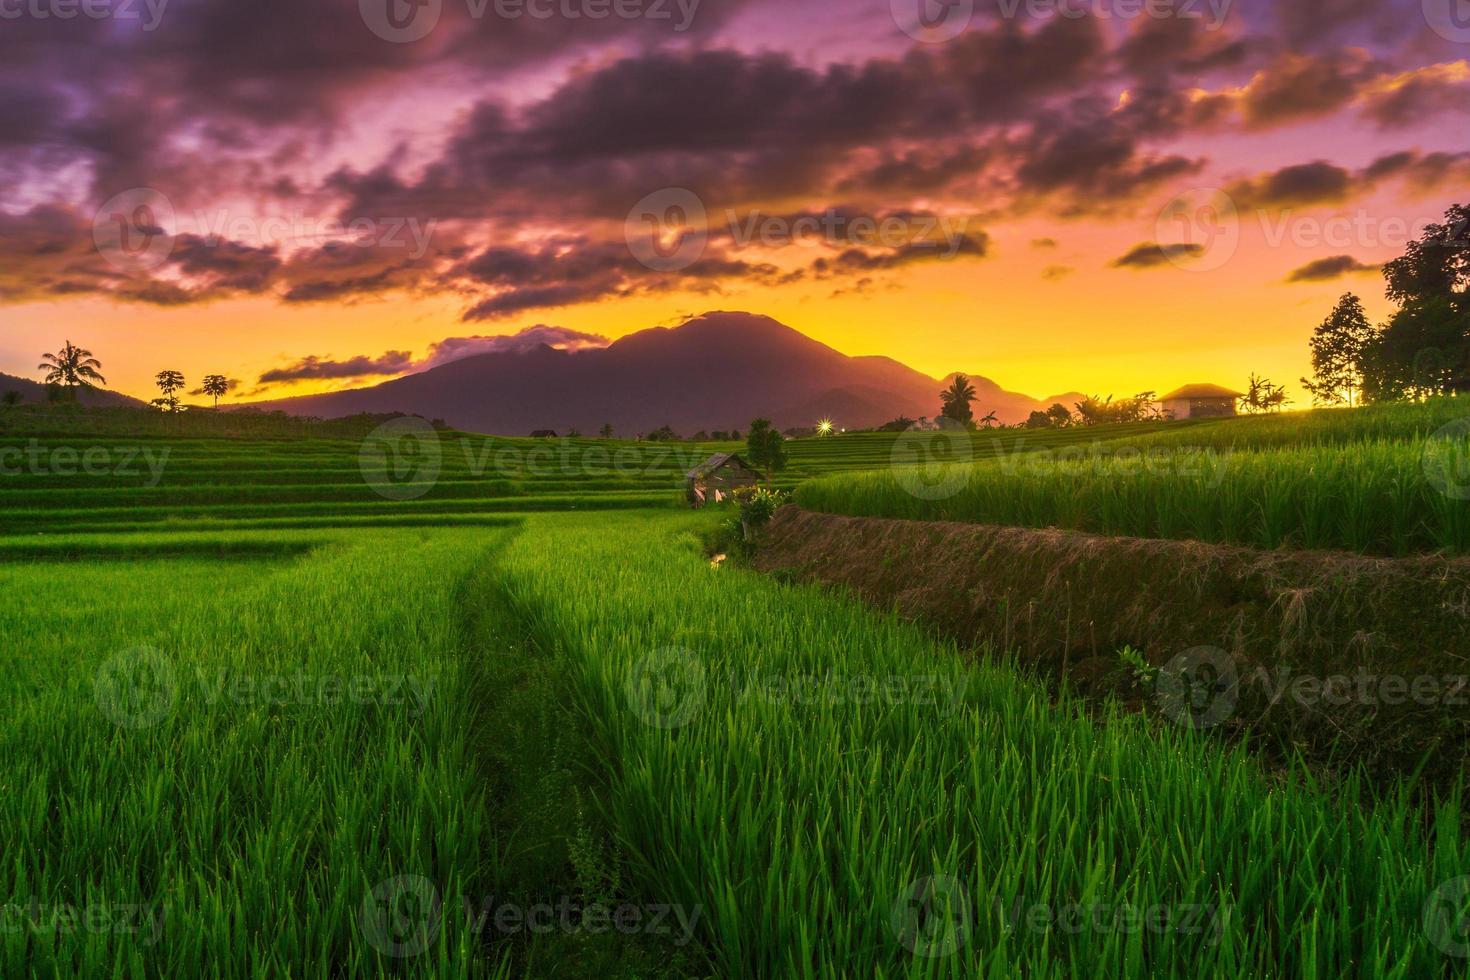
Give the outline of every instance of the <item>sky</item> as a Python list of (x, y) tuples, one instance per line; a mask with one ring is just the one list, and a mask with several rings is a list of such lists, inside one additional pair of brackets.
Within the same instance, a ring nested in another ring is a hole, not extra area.
[(227, 376), (236, 402), (368, 385), (468, 354), (543, 342), (576, 349), (715, 309), (762, 312), (848, 354), (885, 354), (935, 376), (964, 370), (1037, 397), (1072, 390), (1121, 396), (1204, 380), (1242, 388), (1251, 372), (1285, 385), (1301, 405), (1309, 335), (1343, 292), (1356, 291), (1377, 320), (1390, 313), (1378, 267), (1470, 190), (1470, 5), (1462, 0), (257, 0), (0, 0), (0, 371), (34, 378), (40, 355), (70, 340), (100, 357), (109, 386), (146, 398), (159, 369)]

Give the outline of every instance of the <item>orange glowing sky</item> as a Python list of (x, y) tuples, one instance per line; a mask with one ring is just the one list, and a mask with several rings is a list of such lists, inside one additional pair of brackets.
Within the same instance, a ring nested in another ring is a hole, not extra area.
[[(24, 24), (0, 73), (0, 93), (22, 107), (1, 147), (0, 371), (33, 378), (39, 355), (70, 339), (100, 356), (111, 387), (146, 399), (161, 368), (235, 378), (237, 401), (374, 384), (423, 362), (445, 338), (492, 337), (541, 323), (610, 339), (716, 308), (762, 312), (848, 354), (885, 354), (935, 376), (962, 369), (1038, 397), (1071, 390), (1124, 395), (1205, 380), (1242, 388), (1252, 372), (1286, 384), (1300, 405), (1308, 335), (1343, 291), (1358, 292), (1376, 319), (1391, 312), (1375, 267), (1399, 254), (1409, 236), (1466, 195), (1470, 48), (1411, 4), (1349, 4), (1324, 28), (1307, 2), (1235, 4), (1217, 26), (1185, 18), (1121, 19), (1095, 3), (1086, 17), (975, 15), (954, 38), (916, 41), (886, 1), (835, 12), (829, 5), (709, 0), (684, 34), (647, 24), (472, 23), (451, 13), (421, 42), (387, 42), (330, 5), (269, 3), (225, 21), (207, 5), (179, 1), (179, 10), (147, 36)], [(953, 259), (844, 236), (791, 243), (744, 244), (722, 235), (728, 214), (823, 212), (946, 217), (971, 236)], [(671, 270), (640, 265), (624, 218), (641, 198), (671, 188), (692, 188), (706, 209), (709, 239), (695, 264)], [(141, 189), (168, 202), (167, 251), (156, 263), (120, 263), (94, 231), (100, 205), (123, 193), (129, 222)], [(263, 221), (284, 215), (384, 225), (410, 217), (433, 231), (422, 251)]]

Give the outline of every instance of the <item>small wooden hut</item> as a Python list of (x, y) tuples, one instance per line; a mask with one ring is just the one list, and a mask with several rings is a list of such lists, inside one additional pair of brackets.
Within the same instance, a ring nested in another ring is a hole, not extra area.
[(725, 499), (738, 488), (758, 485), (761, 475), (738, 455), (733, 453), (716, 453), (686, 473), (687, 498), (691, 505), (697, 508), (709, 503), (718, 503)]

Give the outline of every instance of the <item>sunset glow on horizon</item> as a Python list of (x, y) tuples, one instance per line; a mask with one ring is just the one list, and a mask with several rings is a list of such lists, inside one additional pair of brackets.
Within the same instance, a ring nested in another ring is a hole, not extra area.
[(0, 372), (36, 379), (38, 357), (68, 339), (97, 353), (111, 387), (147, 400), (159, 369), (231, 378), (231, 404), (368, 385), (529, 337), (587, 347), (715, 309), (763, 313), (849, 355), (886, 355), (937, 378), (961, 370), (1038, 398), (1071, 391), (1123, 396), (1203, 381), (1242, 387), (1252, 372), (1282, 384), (1303, 408), (1308, 336), (1343, 292), (1358, 292), (1375, 321), (1390, 313), (1379, 269), (1470, 187), (1470, 41), (1419, 3), (1319, 3), (1001, 4), (918, 29), (898, 0), (844, 6), (729, 0), (663, 4), (670, 17), (516, 17), (447, 0), (412, 39), (353, 4), (275, 1), (239, 8), (174, 0), (151, 19), (0, 19), (9, 60), (1, 69)]

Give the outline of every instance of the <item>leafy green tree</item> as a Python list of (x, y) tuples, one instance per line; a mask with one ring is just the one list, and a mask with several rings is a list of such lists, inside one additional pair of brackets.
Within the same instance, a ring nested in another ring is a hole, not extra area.
[(648, 433), (646, 437), (649, 441), (677, 441), (679, 437), (670, 426), (664, 425)]
[(1045, 412), (1052, 420), (1054, 426), (1059, 428), (1071, 425), (1074, 420), (1072, 414), (1065, 406), (1060, 403), (1055, 403)]
[(1374, 331), (1366, 316), (1360, 299), (1354, 293), (1346, 293), (1339, 300), (1332, 312), (1315, 330), (1310, 342), (1313, 378), (1301, 378), (1301, 382), (1318, 404), (1344, 404), (1351, 406), (1362, 397), (1364, 354), (1374, 337)]
[(1470, 309), (1470, 296), (1466, 292), (1470, 285), (1470, 205), (1453, 205), (1446, 212), (1443, 223), (1427, 225), (1421, 238), (1408, 244), (1404, 255), (1386, 264), (1384, 268), (1387, 297), (1409, 307), (1437, 299), (1448, 300), (1455, 311), (1463, 314)]
[(1401, 304), (1400, 308), (1363, 348), (1361, 395), (1368, 401), (1414, 398), (1440, 393), (1470, 391), (1470, 206), (1458, 204), (1447, 209), (1443, 222), (1427, 226), (1421, 238), (1407, 245), (1403, 256), (1384, 265), (1387, 297)]
[(22, 395), (19, 391), (9, 390), (4, 393), (3, 397), (0, 397), (0, 402), (7, 408), (11, 408), (19, 405), (22, 399)]
[(960, 423), (968, 428), (973, 427), (974, 419), (971, 404), (976, 396), (976, 391), (965, 374), (957, 374), (948, 387), (941, 392), (942, 407), (940, 416)]
[(1439, 297), (1416, 302), (1397, 311), (1365, 348), (1363, 390), (1365, 400), (1378, 401), (1418, 398), (1441, 393), (1470, 391), (1470, 317), (1458, 310), (1449, 298)]
[(784, 446), (785, 439), (781, 432), (772, 426), (770, 419), (758, 418), (751, 422), (746, 439), (747, 453), (747, 461), (759, 471), (765, 474), (767, 486), (771, 485), (774, 473), (785, 468), (787, 457)]
[(60, 352), (43, 354), (38, 370), (47, 372), (44, 382), (49, 385), (60, 385), (70, 388), (95, 387), (94, 383), (106, 384), (106, 380), (100, 373), (102, 366), (91, 351), (77, 347), (67, 340)]
[(213, 397), (215, 410), (218, 409), (219, 398), (229, 392), (231, 385), (226, 377), (216, 374), (212, 374), (205, 377), (200, 390), (202, 394)]
[(161, 393), (162, 397), (153, 401), (160, 409), (169, 412), (179, 412), (180, 404), (177, 395), (185, 386), (184, 376), (181, 372), (173, 370), (163, 370), (156, 375), (155, 382)]

